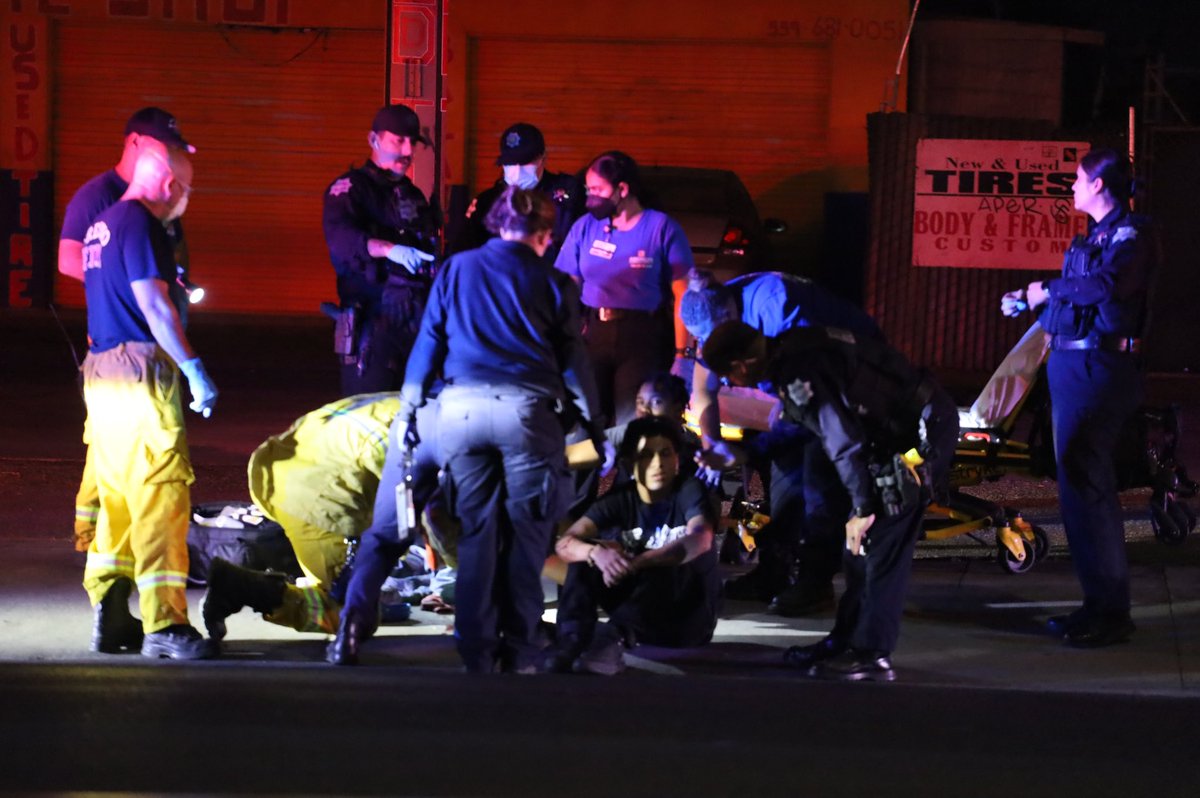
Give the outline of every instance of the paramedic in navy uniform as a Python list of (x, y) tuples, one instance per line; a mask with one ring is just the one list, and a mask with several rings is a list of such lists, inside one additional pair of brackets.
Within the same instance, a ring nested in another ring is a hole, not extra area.
[[(540, 575), (557, 522), (567, 510), (570, 495), (561, 412), (569, 405), (611, 464), (614, 448), (606, 441), (591, 370), (580, 333), (577, 288), (541, 258), (551, 239), (555, 215), (553, 203), (540, 192), (509, 187), (492, 207), (487, 224), (500, 235), (479, 248), (452, 256), (437, 277), (406, 370), (398, 423), (412, 420), (440, 375), (446, 383), (438, 397), (438, 447), (450, 509), (463, 524), (458, 546), (455, 634), (458, 650), (468, 673), (534, 672), (541, 657), (535, 633), (544, 608)], [(374, 610), (354, 598), (361, 595), (357, 562), (339, 632), (326, 657), (335, 664), (353, 664)], [(408, 430), (395, 432), (399, 441), (409, 440)]]
[(337, 290), (343, 309), (357, 305), (361, 323), (356, 361), (342, 364), (341, 387), (344, 396), (398, 389), (428, 291), (428, 265), (434, 260), (441, 221), (437, 206), (432, 206), (408, 176), (416, 143), (431, 144), (421, 132), (418, 115), (405, 105), (386, 105), (376, 113), (368, 139), (372, 154), (364, 165), (350, 169), (331, 184), (324, 197), (323, 222), (326, 241), (337, 277)]
[(585, 336), (594, 366), (603, 412), (617, 425), (628, 423), (636, 416), (635, 399), (640, 384), (672, 365), (673, 358), (681, 356), (687, 341), (687, 332), (674, 318), (675, 297), (687, 289), (685, 277), (694, 264), (690, 246), (679, 224), (664, 213), (644, 207), (637, 164), (627, 154), (612, 150), (595, 158), (585, 172), (587, 214), (574, 223), (554, 265), (581, 285), (585, 317)]
[[(833, 579), (841, 565), (841, 531), (851, 503), (816, 435), (783, 419), (774, 419), (768, 432), (753, 439), (754, 461), (770, 460), (769, 516), (772, 522), (758, 535), (759, 559), (755, 569), (725, 584), (726, 596), (732, 599), (756, 599), (770, 601), (769, 611), (788, 617), (807, 614), (834, 600)], [(882, 341), (884, 335), (867, 313), (810, 280), (774, 271), (742, 275), (723, 285), (700, 273), (680, 302), (680, 317), (700, 349), (714, 328), (725, 321), (741, 321), (769, 337), (777, 337), (794, 328), (815, 325), (845, 329), (863, 337)], [(726, 467), (736, 465), (742, 455), (721, 438), (717, 377), (698, 361), (694, 368), (690, 406), (699, 421), (707, 455), (714, 460), (723, 457)]]
[(1132, 186), (1130, 162), (1124, 155), (1112, 149), (1095, 149), (1081, 159), (1073, 189), (1075, 208), (1090, 216), (1087, 236), (1077, 236), (1064, 258), (1062, 278), (1031, 283), (1002, 297), (1002, 313), (1014, 317), (1027, 307), (1038, 312), (1040, 323), (1051, 339), (1048, 373), (1061, 512), (1073, 562), (1084, 593), (1084, 605), (1069, 615), (1051, 617), (1048, 626), (1070, 646), (1097, 647), (1126, 641), (1136, 629), (1130, 615), (1130, 583), (1114, 460), (1120, 430), (1142, 400), (1143, 387), (1137, 354), (1146, 311), (1147, 288), (1154, 260), (1148, 223), (1128, 210)]

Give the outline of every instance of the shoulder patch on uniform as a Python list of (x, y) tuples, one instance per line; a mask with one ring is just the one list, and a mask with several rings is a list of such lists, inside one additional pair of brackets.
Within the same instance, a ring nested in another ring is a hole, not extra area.
[(345, 177), (337, 180), (331, 185), (328, 192), (330, 196), (339, 196), (348, 192), (351, 188), (351, 177)]
[(796, 405), (802, 407), (806, 406), (809, 401), (813, 396), (813, 391), (811, 382), (798, 379), (794, 379), (786, 388), (789, 399)]
[(1138, 232), (1136, 228), (1132, 226), (1124, 226), (1116, 229), (1111, 240), (1113, 244), (1126, 240), (1131, 240), (1136, 239)]
[(827, 335), (830, 339), (852, 345), (856, 342), (854, 334), (847, 330), (831, 327), (826, 328)]

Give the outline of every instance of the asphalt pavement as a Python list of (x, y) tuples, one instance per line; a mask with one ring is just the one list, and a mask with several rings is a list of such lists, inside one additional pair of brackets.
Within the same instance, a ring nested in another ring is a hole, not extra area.
[[(777, 618), (755, 603), (729, 602), (711, 645), (686, 651), (638, 647), (623, 677), (472, 678), (461, 674), (446, 616), (417, 612), (408, 623), (384, 627), (353, 670), (323, 663), (324, 636), (274, 627), (246, 610), (230, 619), (226, 654), (220, 661), (180, 664), (88, 653), (91, 613), (80, 583), (83, 559), (70, 544), (73, 497), (84, 453), (78, 438), (83, 416), (68, 339), (81, 349), (82, 315), (66, 312), (62, 326), (44, 311), (0, 312), (0, 728), (0, 792), (60, 792), (474, 795), (505, 794), (795, 794), (965, 794), (1197, 794), (1190, 730), (1200, 699), (1200, 542), (1167, 547), (1150, 533), (1145, 490), (1124, 494), (1138, 633), (1127, 644), (1099, 650), (1068, 649), (1042, 631), (1045, 618), (1077, 606), (1079, 597), (1050, 481), (1007, 477), (981, 491), (1017, 508), (1050, 533), (1051, 554), (1027, 573), (1013, 576), (997, 566), (993, 536), (920, 546), (895, 662), (899, 679), (891, 685), (835, 685), (811, 682), (781, 664), (783, 649), (818, 640), (832, 623), (832, 608), (804, 618)], [(198, 501), (246, 500), (245, 459), (261, 440), (338, 394), (325, 320), (199, 317), (190, 335), (222, 393), (212, 420), (188, 419)], [(1180, 402), (1186, 423), (1181, 460), (1193, 474), (1200, 473), (1200, 443), (1186, 425), (1200, 413), (1200, 379), (1186, 375), (1151, 375), (1150, 402)], [(945, 375), (965, 402), (987, 375)], [(203, 592), (189, 591), (189, 604), (197, 621)]]

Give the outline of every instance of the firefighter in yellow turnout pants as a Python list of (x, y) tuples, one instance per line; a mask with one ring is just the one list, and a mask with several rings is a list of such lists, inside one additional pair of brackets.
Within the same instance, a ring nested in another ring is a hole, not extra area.
[(287, 431), (269, 438), (251, 455), (248, 470), (250, 496), (256, 505), (283, 527), (305, 576), (296, 584), (289, 584), (282, 575), (249, 570), (218, 559), (213, 560), (203, 614), (210, 636), (218, 641), (226, 635), (225, 618), (247, 606), (262, 614), (265, 620), (301, 631), (336, 633), (341, 606), (328, 591), (346, 561), (346, 538), (359, 535), (369, 524), (388, 449), (389, 428), (400, 407), (396, 393), (379, 393), (354, 396), (335, 401), (301, 417)]
[[(208, 416), (216, 403), (217, 391), (187, 339), (168, 290), (175, 277), (172, 246), (163, 224), (183, 214), (191, 188), (193, 168), (181, 147), (166, 152), (147, 150), (138, 157), (130, 184), (121, 200), (97, 216), (85, 234), (83, 249), (90, 346), (83, 368), (87, 421), (100, 504), (95, 537), (89, 548), (83, 583), (96, 612), (91, 649), (108, 653), (139, 649), (144, 656), (194, 660), (212, 655), (208, 644), (188, 622), (185, 587), (188, 562), (186, 543), (192, 473), (183, 421), (180, 374), (187, 378), (193, 399), (191, 409)], [(140, 623), (129, 613), (128, 600), (136, 581), (144, 621)]]

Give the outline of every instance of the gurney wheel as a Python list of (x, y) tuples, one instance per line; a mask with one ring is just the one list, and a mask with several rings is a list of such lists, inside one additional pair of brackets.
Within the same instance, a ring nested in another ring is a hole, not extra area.
[(1048, 535), (1044, 529), (1037, 525), (1033, 525), (1032, 530), (1034, 537), (1034, 552), (1036, 561), (1041, 561), (1047, 557), (1050, 549), (1050, 544)]
[(1036, 543), (1032, 544), (1022, 539), (1022, 543), (1026, 555), (1024, 561), (1016, 559), (1010, 551), (1002, 543), (998, 543), (997, 559), (999, 564), (1006, 572), (1014, 574), (1022, 574), (1031, 571), (1038, 559)]

